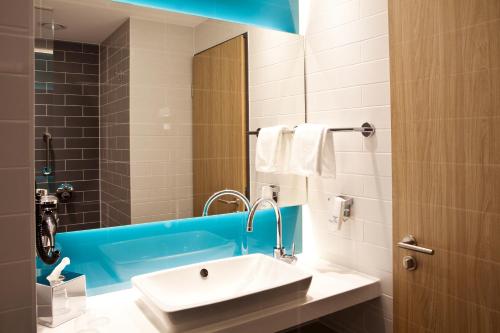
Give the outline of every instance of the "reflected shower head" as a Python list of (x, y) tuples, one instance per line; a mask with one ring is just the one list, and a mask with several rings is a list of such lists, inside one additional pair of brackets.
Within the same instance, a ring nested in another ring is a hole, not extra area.
[(53, 31), (62, 30), (66, 29), (67, 27), (61, 24), (60, 24), (53, 22), (43, 22), (40, 24), (42, 28)]

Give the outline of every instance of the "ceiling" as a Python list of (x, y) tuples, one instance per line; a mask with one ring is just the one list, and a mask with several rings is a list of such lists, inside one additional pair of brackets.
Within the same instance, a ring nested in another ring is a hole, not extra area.
[[(53, 9), (54, 22), (66, 26), (67, 29), (55, 31), (55, 39), (62, 40), (98, 44), (104, 40), (117, 28), (130, 17), (134, 17), (184, 26), (194, 27), (206, 20), (206, 18), (202, 17), (131, 5), (113, 2), (110, 0), (40, 0), (36, 2), (36, 8)], [(47, 20), (47, 10), (36, 9), (35, 16), (38, 24)]]

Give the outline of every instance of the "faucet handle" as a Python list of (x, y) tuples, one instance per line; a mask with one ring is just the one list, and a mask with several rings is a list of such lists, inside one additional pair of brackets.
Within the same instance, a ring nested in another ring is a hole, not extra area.
[(298, 258), (295, 255), (295, 242), (293, 242), (292, 245), (292, 253), (289, 255), (285, 253), (284, 249), (283, 248), (283, 252), (279, 257), (279, 259), (289, 264), (295, 264)]
[(238, 199), (232, 200), (234, 201), (222, 199), (218, 199), (217, 201), (225, 204), (232, 205), (237, 205), (239, 204), (239, 200)]

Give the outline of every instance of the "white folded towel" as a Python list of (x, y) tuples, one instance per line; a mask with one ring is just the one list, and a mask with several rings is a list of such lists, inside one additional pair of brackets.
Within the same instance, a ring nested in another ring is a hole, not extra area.
[(287, 126), (281, 125), (271, 127), (263, 128), (259, 131), (256, 146), (255, 168), (257, 172), (276, 173), (286, 173), (287, 171), (290, 147), (291, 135), (285, 134), (291, 130)]
[(290, 173), (303, 176), (319, 176), (329, 178), (336, 178), (336, 172), (335, 152), (334, 148), (333, 135), (325, 125), (315, 124), (302, 124), (296, 127), (291, 147), (291, 154), (289, 166)]

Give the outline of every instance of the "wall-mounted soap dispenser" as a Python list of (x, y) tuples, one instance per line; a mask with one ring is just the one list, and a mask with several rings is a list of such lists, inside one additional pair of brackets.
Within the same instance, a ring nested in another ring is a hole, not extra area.
[(275, 202), (279, 204), (279, 199), (280, 187), (277, 185), (269, 184), (271, 185), (263, 185), (261, 188), (261, 197), (267, 199), (273, 199)]
[(351, 211), (353, 203), (353, 198), (345, 196), (340, 195), (333, 198), (329, 196), (328, 200), (330, 204), (331, 212), (332, 217), (328, 220), (338, 226), (336, 227), (340, 230), (344, 222), (348, 220), (351, 215)]

